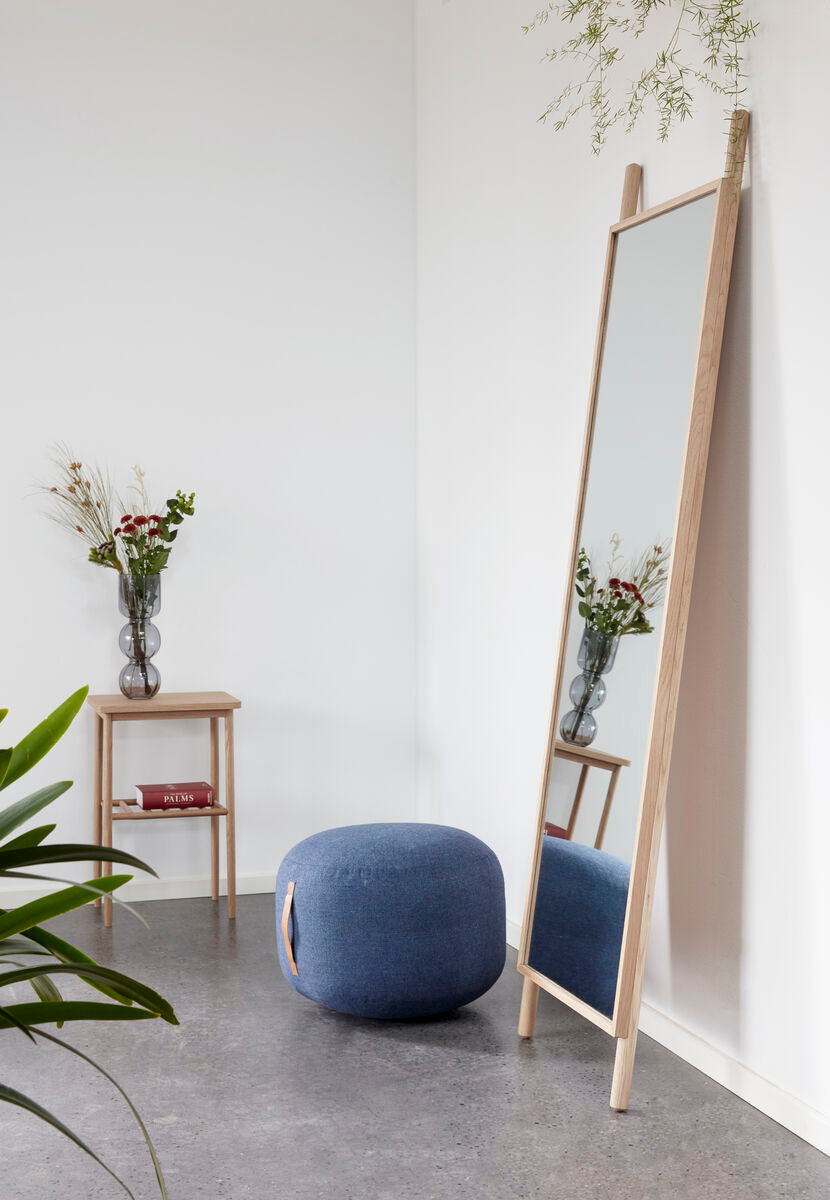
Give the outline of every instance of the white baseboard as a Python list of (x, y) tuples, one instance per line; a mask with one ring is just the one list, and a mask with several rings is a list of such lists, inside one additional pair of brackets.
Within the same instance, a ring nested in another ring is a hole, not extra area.
[(830, 1117), (792, 1095), (650, 1005), (642, 1003), (639, 1026), (643, 1032), (754, 1107), (826, 1154), (830, 1154)]
[[(826, 1154), (830, 1154), (830, 1117), (813, 1108), (675, 1021), (659, 1010), (644, 1002), (641, 1009), (639, 1027), (641, 1031), (769, 1117)], [(522, 927), (515, 922), (507, 920), (507, 942), (511, 947), (518, 948)]]
[[(210, 877), (205, 876), (159, 879), (135, 879), (118, 889), (118, 897), (131, 903), (150, 900), (207, 897), (211, 895)], [(27, 903), (57, 890), (58, 885), (25, 885), (15, 886), (15, 881), (6, 881), (0, 892), (0, 908)], [(237, 876), (237, 895), (273, 893), (275, 885), (275, 874), (245, 874)], [(227, 895), (226, 879), (221, 879), (220, 884), (220, 895)]]

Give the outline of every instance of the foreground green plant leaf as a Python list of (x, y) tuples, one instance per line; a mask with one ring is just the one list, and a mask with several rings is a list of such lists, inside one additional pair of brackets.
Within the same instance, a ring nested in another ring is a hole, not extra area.
[[(12, 934), (19, 933), (88, 903), (91, 898), (84, 887), (72, 886), (5, 912), (0, 918), (0, 941)], [(97, 887), (102, 893), (110, 892), (132, 879), (132, 875), (116, 875), (102, 877), (89, 883), (89, 887)]]
[(159, 1017), (171, 1024), (178, 1024), (173, 1008), (167, 1001), (151, 988), (134, 980), (130, 977), (98, 964), (55, 964), (49, 965), (38, 964), (0, 973), (0, 988), (44, 976), (64, 974), (99, 980), (106, 983)]
[(0, 789), (7, 787), (18, 779), (43, 758), (68, 729), (81, 707), (88, 693), (88, 686), (80, 689), (60, 705), (13, 748), (11, 759)]
[[(37, 1002), (0, 1005), (0, 1030), (14, 1028), (32, 1041), (37, 1037), (52, 1041), (80, 1057), (106, 1077), (120, 1092), (136, 1118), (151, 1155), (162, 1198), (168, 1197), (160, 1164), (146, 1128), (128, 1096), (108, 1073), (90, 1058), (37, 1026), (75, 1021), (109, 1022), (162, 1019), (171, 1024), (179, 1024), (171, 1005), (154, 990), (124, 974), (99, 964), (65, 940), (40, 927), (41, 923), (87, 904), (94, 898), (107, 896), (132, 911), (114, 892), (132, 875), (110, 875), (84, 882), (60, 879), (33, 869), (60, 862), (95, 861), (124, 864), (156, 875), (146, 863), (122, 851), (86, 844), (45, 842), (56, 826), (51, 824), (29, 829), (0, 845), (0, 877), (64, 883), (67, 887), (11, 910), (0, 910), (0, 988), (28, 982), (39, 998)], [(13, 749), (0, 750), (0, 789), (15, 781), (39, 761), (65, 732), (87, 695), (86, 687), (73, 694)], [(0, 811), (0, 842), (12, 832), (64, 793), (72, 785), (66, 781), (44, 787)], [(83, 1149), (135, 1200), (125, 1183), (66, 1125), (37, 1102), (10, 1087), (0, 1084), (0, 1101), (14, 1104), (47, 1122)], [(64, 1000), (52, 976), (74, 976), (117, 1003)], [(19, 961), (30, 956), (39, 960), (35, 963)], [(0, 710), (1, 721), (8, 710)]]
[(52, 802), (72, 786), (71, 781), (63, 781), (40, 789), (3, 810), (0, 814), (0, 839), (4, 838), (16, 828)]
[(121, 1187), (131, 1200), (135, 1200), (134, 1195), (127, 1186), (94, 1152), (91, 1148), (66, 1125), (40, 1104), (16, 1090), (0, 1083), (0, 1100), (29, 1111), (61, 1132), (98, 1163)]
[(0, 874), (20, 867), (77, 861), (105, 861), (131, 866), (157, 877), (156, 872), (141, 860), (126, 852), (109, 847), (101, 847), (91, 844), (56, 844), (50, 846), (16, 847), (0, 846)]
[(35, 1031), (37, 1037), (45, 1039), (65, 1049), (91, 1066), (108, 1080), (122, 1096), (130, 1109), (143, 1135), (153, 1162), (163, 1200), (168, 1200), (168, 1194), (160, 1163), (153, 1143), (149, 1133), (140, 1115), (126, 1092), (110, 1074), (81, 1051), (60, 1039), (39, 1029)]
[(59, 1003), (25, 1002), (5, 1006), (0, 1012), (0, 1029), (11, 1026), (18, 1021), (27, 1026), (46, 1024), (59, 1024), (69, 1021), (119, 1021), (158, 1020), (158, 1014), (142, 1008), (91, 1001), (72, 1001), (64, 1000)]
[[(42, 929), (32, 929), (20, 938), (11, 938), (0, 942), (0, 956), (6, 946), (19, 941), (30, 944), (33, 949), (22, 951), (26, 953), (39, 954), (45, 953), (64, 963), (83, 963), (91, 965), (100, 965), (92, 958), (76, 947), (49, 931)], [(87, 978), (82, 981), (103, 994), (124, 1004), (132, 1004), (131, 1000), (126, 999), (117, 991), (95, 980)]]
[(22, 834), (15, 838), (3, 844), (2, 849), (3, 852), (15, 849), (34, 846), (38, 845), (55, 830), (56, 826), (55, 824), (41, 826)]

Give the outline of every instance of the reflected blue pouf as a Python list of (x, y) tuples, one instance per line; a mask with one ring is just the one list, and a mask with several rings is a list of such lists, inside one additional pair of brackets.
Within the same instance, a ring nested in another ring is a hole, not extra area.
[(603, 851), (555, 837), (544, 836), (529, 960), (531, 966), (610, 1018), (613, 1011), (629, 881), (629, 867), (621, 860)]
[[(344, 1014), (387, 1019), (422, 1017), (451, 1010), (477, 999), (495, 983), (504, 967), (506, 934), (503, 874), (496, 855), (479, 839), (456, 828), (427, 824), (383, 823), (336, 828), (307, 838), (292, 849), (281, 864), (276, 882), (277, 938), (281, 970), (296, 992)], [(288, 882), (296, 883), (289, 932), (298, 974), (291, 972), (280, 924)]]

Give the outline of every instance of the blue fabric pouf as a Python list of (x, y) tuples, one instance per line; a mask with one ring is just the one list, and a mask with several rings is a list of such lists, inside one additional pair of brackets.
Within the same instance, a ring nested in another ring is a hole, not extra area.
[[(448, 1011), (477, 999), (495, 983), (504, 967), (506, 934), (503, 874), (496, 855), (479, 839), (456, 828), (427, 824), (383, 823), (336, 828), (307, 838), (292, 849), (281, 864), (276, 882), (277, 940), (282, 973), (297, 992), (329, 1008), (345, 1014), (386, 1019), (421, 1017)], [(296, 882), (289, 932), (298, 974), (291, 972), (280, 924), (288, 882)]]
[(629, 868), (623, 861), (603, 851), (555, 837), (544, 836), (529, 961), (531, 966), (610, 1018), (613, 1011), (629, 882)]

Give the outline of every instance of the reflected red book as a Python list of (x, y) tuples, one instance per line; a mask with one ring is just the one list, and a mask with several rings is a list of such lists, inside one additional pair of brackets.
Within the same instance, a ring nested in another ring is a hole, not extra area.
[(567, 840), (568, 838), (567, 830), (550, 822), (545, 822), (544, 831), (545, 835)]
[(165, 783), (136, 786), (136, 797), (139, 807), (146, 809), (183, 808), (198, 807), (212, 807), (214, 802), (214, 789), (205, 781), (178, 783)]

